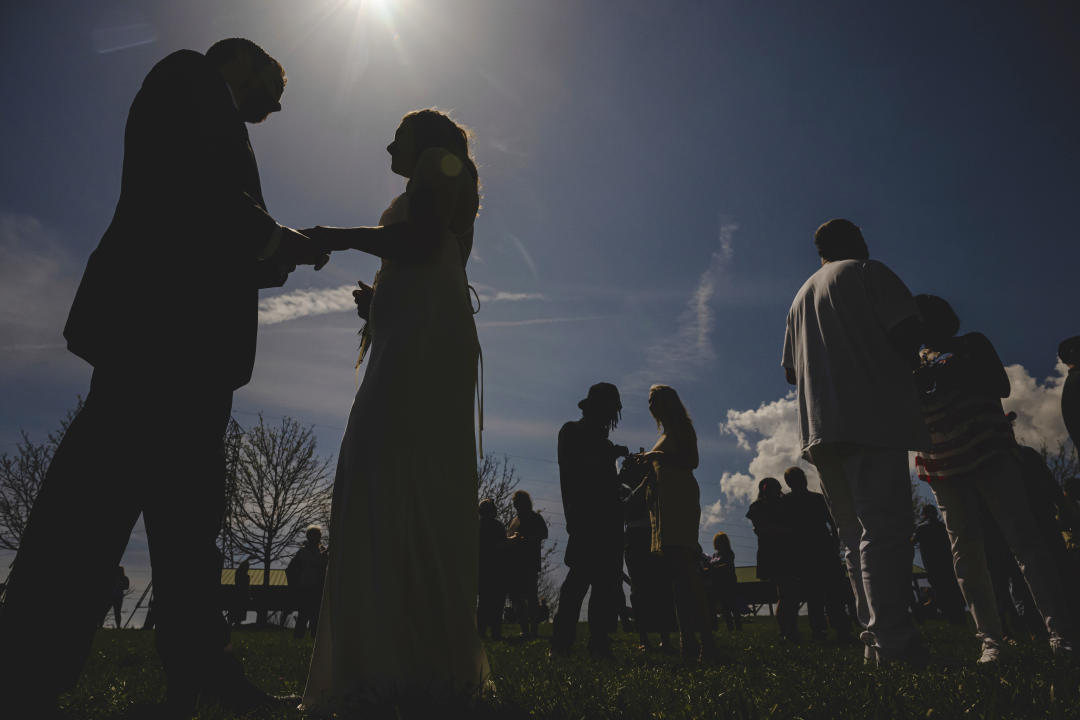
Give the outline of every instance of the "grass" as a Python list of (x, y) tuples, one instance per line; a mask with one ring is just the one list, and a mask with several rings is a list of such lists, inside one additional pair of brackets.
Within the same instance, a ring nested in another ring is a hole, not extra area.
[[(858, 718), (1080, 718), (1080, 662), (1053, 660), (1044, 644), (1022, 644), (1011, 649), (996, 669), (975, 666), (978, 649), (972, 629), (929, 622), (921, 628), (931, 650), (931, 667), (918, 673), (901, 667), (871, 668), (863, 665), (861, 647), (825, 645), (780, 646), (772, 619), (759, 616), (741, 633), (716, 632), (722, 663), (710, 666), (686, 669), (676, 657), (638, 653), (636, 634), (616, 633), (614, 661), (592, 661), (583, 651), (584, 625), (573, 657), (559, 661), (548, 660), (545, 636), (551, 625), (542, 626), (540, 641), (487, 643), (496, 688), (471, 713), (482, 718)], [(88, 720), (146, 717), (146, 708), (162, 698), (163, 678), (150, 633), (134, 630), (98, 632), (91, 657), (78, 687), (62, 701), (71, 716)], [(301, 693), (312, 641), (294, 639), (289, 632), (268, 630), (234, 632), (234, 644), (252, 680), (274, 694)], [(364, 714), (397, 717), (450, 717), (459, 715), (460, 708), (420, 703)], [(232, 716), (210, 707), (201, 712), (199, 720), (226, 720)], [(275, 718), (298, 720), (300, 714), (283, 710)]]

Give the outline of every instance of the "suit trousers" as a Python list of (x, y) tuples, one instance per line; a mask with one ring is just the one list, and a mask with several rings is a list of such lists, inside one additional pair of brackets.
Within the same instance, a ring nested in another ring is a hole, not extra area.
[(37, 497), (12, 570), (0, 622), (0, 698), (20, 697), (27, 687), (39, 687), (48, 699), (73, 687), (86, 660), (102, 611), (112, 592), (116, 571), (140, 512), (144, 517), (152, 566), (157, 644), (168, 682), (170, 701), (193, 703), (198, 692), (212, 682), (222, 682), (228, 631), (219, 604), (221, 557), (216, 545), (224, 510), (224, 432), (231, 410), (231, 391), (169, 385), (167, 398), (153, 392), (152, 386), (105, 374), (95, 370), (85, 405), (72, 422), (53, 457)]
[(586, 594), (591, 589), (588, 611), (589, 635), (589, 648), (594, 651), (606, 651), (610, 644), (609, 634), (616, 629), (622, 564), (621, 552), (618, 545), (613, 545), (610, 551), (593, 549), (587, 553), (581, 553), (572, 564), (560, 589), (558, 609), (554, 618), (551, 643), (554, 650), (568, 652), (575, 639), (579, 614)]
[(855, 594), (858, 619), (865, 629), (861, 638), (879, 657), (889, 660), (904, 656), (906, 651), (922, 643), (908, 609), (911, 592), (913, 550), (910, 540), (914, 530), (907, 451), (849, 444), (823, 444), (810, 448), (811, 457), (820, 475), (823, 490), (844, 548), (849, 577)]

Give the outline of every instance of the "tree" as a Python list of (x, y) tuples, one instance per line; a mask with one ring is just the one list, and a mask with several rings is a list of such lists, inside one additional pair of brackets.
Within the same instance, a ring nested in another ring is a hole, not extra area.
[(13, 456), (4, 453), (0, 454), (0, 548), (17, 551), (28, 521), (31, 510), (54, 454), (72, 421), (83, 406), (82, 396), (77, 396), (76, 406), (67, 412), (65, 418), (61, 420), (59, 429), (49, 434), (43, 443), (33, 443), (25, 431), (21, 431), (21, 441), (16, 443), (16, 450)]
[(1059, 442), (1058, 446), (1052, 450), (1044, 444), (1040, 451), (1055, 480), (1059, 485), (1063, 485), (1068, 478), (1080, 476), (1080, 460), (1078, 456), (1077, 449), (1070, 440), (1066, 439)]
[[(491, 498), (495, 504), (498, 519), (505, 527), (516, 514), (512, 501), (513, 493), (517, 490), (520, 481), (516, 469), (504, 455), (500, 460), (496, 455), (489, 453), (483, 456), (478, 464), (478, 499)], [(557, 542), (552, 541), (545, 544), (541, 556), (541, 567), (538, 580), (538, 597), (548, 603), (549, 607), (554, 608), (557, 600), (558, 588), (554, 580), (554, 559), (558, 546)], [(542, 509), (534, 507), (537, 512), (543, 515)]]
[(273, 563), (281, 561), (297, 547), (307, 527), (324, 518), (332, 496), (332, 485), (329, 474), (330, 460), (316, 456), (316, 440), (310, 427), (304, 428), (294, 419), (283, 417), (278, 425), (267, 425), (260, 413), (257, 425), (241, 437), (229, 510), (230, 541), (237, 552), (259, 559), (264, 569), (263, 586), (269, 585), (269, 572)]
[(237, 542), (234, 527), (234, 515), (233, 508), (237, 492), (239, 471), (244, 430), (234, 417), (230, 417), (226, 430), (224, 440), (225, 468), (225, 509), (222, 520), (222, 529), (219, 537), (220, 549), (224, 563), (229, 567), (235, 567), (237, 563)]

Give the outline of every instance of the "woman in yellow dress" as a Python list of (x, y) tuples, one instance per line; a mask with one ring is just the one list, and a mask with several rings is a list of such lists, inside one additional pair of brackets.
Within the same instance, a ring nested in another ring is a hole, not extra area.
[(639, 456), (652, 466), (652, 491), (654, 495), (650, 515), (652, 535), (651, 551), (664, 557), (672, 583), (680, 632), (682, 658), (688, 661), (713, 660), (716, 653), (708, 615), (708, 607), (699, 567), (700, 548), (698, 538), (700, 519), (700, 490), (692, 471), (698, 466), (697, 438), (692, 422), (676, 391), (668, 385), (653, 385), (649, 392), (649, 409), (661, 433), (652, 450)]

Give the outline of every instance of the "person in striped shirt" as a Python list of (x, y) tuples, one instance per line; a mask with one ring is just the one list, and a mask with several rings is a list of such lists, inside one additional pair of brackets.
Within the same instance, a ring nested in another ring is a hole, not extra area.
[(994, 662), (1000, 659), (1002, 631), (985, 554), (978, 504), (980, 497), (1016, 558), (1047, 629), (1051, 650), (1056, 655), (1068, 655), (1072, 649), (1065, 637), (1069, 626), (1061, 586), (1050, 553), (1040, 536), (1026, 496), (1016, 440), (1000, 400), (1010, 395), (1010, 383), (992, 343), (977, 331), (958, 336), (959, 320), (947, 301), (933, 295), (919, 295), (915, 298), (924, 326), (924, 342), (916, 375), (923, 413), (931, 441), (931, 449), (917, 453), (916, 468), (919, 478), (930, 485), (950, 536), (956, 576), (975, 622), (982, 650), (978, 663)]

